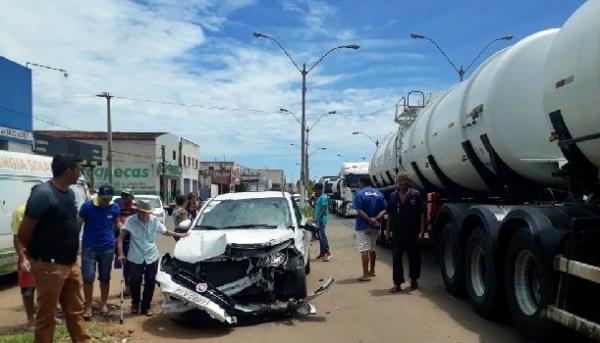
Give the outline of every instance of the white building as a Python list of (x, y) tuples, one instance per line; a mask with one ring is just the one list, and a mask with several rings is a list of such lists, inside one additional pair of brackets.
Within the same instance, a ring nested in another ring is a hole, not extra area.
[[(179, 138), (171, 133), (161, 132), (113, 132), (112, 137), (113, 163), (113, 186), (117, 192), (124, 188), (130, 188), (135, 194), (160, 194), (165, 199), (169, 201), (181, 190), (181, 175)], [(86, 177), (96, 188), (102, 184), (108, 183), (107, 138), (107, 133), (98, 131), (59, 131), (45, 130), (35, 132), (50, 136), (69, 139), (102, 146), (102, 165), (91, 170), (86, 170)], [(163, 170), (162, 163), (163, 145), (165, 152), (165, 170), (166, 178), (161, 178)]]
[(182, 168), (180, 189), (184, 195), (185, 194), (192, 192), (198, 193), (199, 189), (198, 181), (200, 164), (199, 166), (200, 146), (197, 144), (184, 138), (180, 138), (180, 164)]

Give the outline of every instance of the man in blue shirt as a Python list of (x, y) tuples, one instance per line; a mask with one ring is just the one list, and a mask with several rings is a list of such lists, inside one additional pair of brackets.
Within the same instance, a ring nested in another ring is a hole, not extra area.
[(361, 176), (359, 182), (360, 189), (356, 194), (354, 200), (354, 207), (357, 211), (356, 224), (356, 234), (357, 248), (361, 255), (363, 274), (358, 280), (361, 281), (369, 281), (371, 277), (375, 277), (375, 265), (376, 257), (375, 244), (379, 231), (379, 225), (381, 218), (385, 215), (385, 211), (387, 206), (385, 199), (382, 193), (372, 187), (369, 176)]
[[(130, 286), (132, 301), (131, 314), (138, 314), (141, 307), (141, 313), (147, 316), (152, 316), (153, 313), (150, 307), (155, 287), (155, 279), (158, 268), (159, 251), (155, 241), (156, 234), (160, 234), (180, 238), (188, 236), (190, 233), (181, 233), (169, 232), (165, 226), (152, 214), (154, 209), (150, 204), (140, 200), (137, 203), (137, 214), (129, 217), (123, 225), (121, 233), (118, 239), (119, 262), (124, 263), (127, 259), (127, 272), (130, 279)], [(126, 235), (130, 236), (130, 246), (126, 257), (123, 250), (123, 243)], [(143, 296), (141, 296), (142, 277), (144, 285)]]
[(319, 256), (317, 256), (317, 259), (321, 259), (325, 262), (327, 262), (331, 259), (332, 255), (329, 249), (328, 239), (325, 231), (328, 220), (328, 216), (327, 212), (329, 199), (326, 194), (323, 194), (323, 185), (320, 183), (316, 183), (314, 186), (315, 198), (314, 221), (317, 225), (318, 229), (317, 233), (319, 238), (320, 252)]
[(100, 283), (101, 301), (101, 312), (103, 316), (108, 316), (109, 310), (107, 303), (109, 291), (111, 273), (116, 241), (114, 232), (120, 228), (119, 216), (120, 212), (119, 206), (112, 201), (114, 190), (110, 185), (103, 185), (99, 188), (97, 197), (87, 201), (81, 206), (79, 214), (79, 225), (84, 224), (83, 232), (81, 265), (85, 303), (83, 316), (84, 320), (90, 320), (92, 316), (93, 283), (96, 273), (96, 265), (98, 269), (98, 279)]

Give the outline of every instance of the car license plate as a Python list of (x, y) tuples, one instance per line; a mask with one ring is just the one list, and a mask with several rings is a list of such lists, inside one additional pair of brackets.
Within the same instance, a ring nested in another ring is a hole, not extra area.
[(177, 287), (172, 293), (177, 296), (185, 300), (193, 303), (200, 306), (205, 306), (209, 305), (210, 301), (206, 298), (194, 292), (182, 287)]

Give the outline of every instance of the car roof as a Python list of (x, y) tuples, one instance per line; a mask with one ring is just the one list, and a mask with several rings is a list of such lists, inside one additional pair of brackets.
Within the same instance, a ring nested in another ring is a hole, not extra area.
[(239, 200), (252, 199), (275, 198), (289, 198), (289, 193), (284, 193), (280, 191), (267, 191), (263, 192), (247, 192), (227, 193), (216, 196), (213, 200)]

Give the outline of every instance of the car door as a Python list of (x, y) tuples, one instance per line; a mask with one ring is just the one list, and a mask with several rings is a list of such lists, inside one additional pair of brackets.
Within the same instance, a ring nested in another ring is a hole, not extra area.
[(299, 226), (303, 223), (303, 217), (302, 213), (297, 205), (295, 201), (291, 201), (296, 222), (296, 226), (295, 230), (296, 238), (298, 242), (302, 242), (302, 246), (304, 254), (305, 266), (307, 262), (308, 264), (309, 255), (310, 233)]

